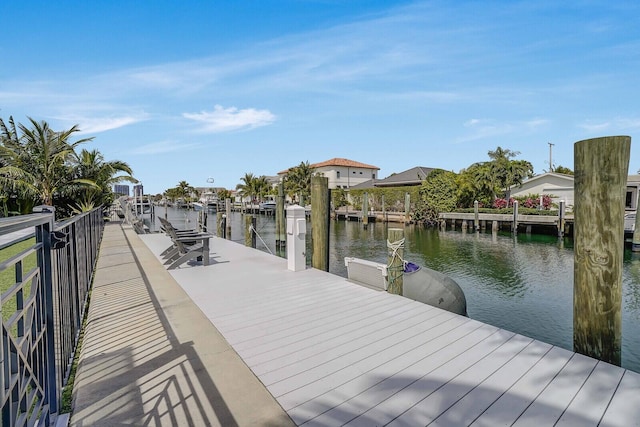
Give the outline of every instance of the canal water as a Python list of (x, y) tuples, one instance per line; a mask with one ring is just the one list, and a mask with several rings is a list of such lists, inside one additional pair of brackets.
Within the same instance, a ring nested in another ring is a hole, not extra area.
[[(482, 233), (454, 231), (442, 231), (407, 225), (405, 229), (405, 260), (445, 273), (455, 280), (465, 292), (470, 318), (568, 349), (572, 348), (573, 247), (571, 238), (560, 239), (550, 236), (520, 234), (516, 237), (508, 233)], [(366, 231), (359, 222), (332, 221), (330, 228), (330, 272), (347, 277), (344, 257), (356, 257), (385, 263), (387, 256), (386, 239), (387, 223), (371, 223)], [(623, 271), (623, 314), (622, 366), (640, 373), (640, 257), (626, 250)], [(258, 249), (276, 254), (275, 241), (275, 221), (273, 217), (257, 215)], [(167, 217), (178, 228), (193, 228), (197, 220), (197, 212), (168, 208)], [(231, 239), (244, 245), (244, 222), (241, 213), (232, 213)], [(209, 214), (208, 225), (215, 234), (215, 214)], [(311, 260), (310, 227), (308, 227), (307, 262)], [(157, 214), (164, 216), (164, 208), (157, 208)], [(155, 231), (160, 227), (151, 222), (150, 228)], [(398, 227), (391, 223), (388, 227)]]

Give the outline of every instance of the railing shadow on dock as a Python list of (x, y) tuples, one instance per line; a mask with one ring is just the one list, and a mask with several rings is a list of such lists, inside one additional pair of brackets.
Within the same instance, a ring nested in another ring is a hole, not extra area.
[[(213, 380), (206, 373), (206, 368), (192, 341), (180, 339), (179, 334), (173, 329), (138, 257), (127, 238), (127, 246), (119, 248), (109, 261), (109, 254), (101, 254), (102, 277), (97, 276), (93, 291), (97, 296), (92, 300), (82, 352), (81, 365), (76, 383), (80, 391), (71, 425), (112, 425), (116, 423), (132, 423), (140, 425), (223, 425), (234, 426), (238, 424)], [(171, 305), (179, 306), (182, 301), (174, 301)], [(109, 298), (100, 297), (107, 294), (116, 295)], [(87, 396), (92, 396), (86, 400), (81, 399)]]

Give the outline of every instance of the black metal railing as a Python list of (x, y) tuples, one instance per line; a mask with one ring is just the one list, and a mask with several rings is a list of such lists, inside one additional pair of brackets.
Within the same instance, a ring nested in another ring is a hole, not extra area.
[[(102, 208), (98, 208), (55, 225), (53, 213), (42, 213), (0, 219), (0, 247), (5, 255), (0, 258), (0, 313), (2, 317), (2, 328), (0, 336), (0, 418), (2, 426), (49, 426), (57, 417), (62, 389), (66, 383), (86, 306), (88, 292), (96, 262), (99, 245), (104, 227)], [(18, 244), (22, 244), (16, 254), (14, 249)]]

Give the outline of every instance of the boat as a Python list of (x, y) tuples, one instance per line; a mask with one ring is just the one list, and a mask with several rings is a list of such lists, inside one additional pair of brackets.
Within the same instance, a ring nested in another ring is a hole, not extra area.
[(195, 211), (201, 211), (205, 209), (205, 207), (203, 203), (199, 202), (193, 202), (192, 201), (191, 206)]
[[(437, 271), (405, 261), (403, 279), (403, 296), (411, 299), (461, 315), (467, 316), (466, 298), (462, 289), (453, 279)], [(388, 281), (387, 266), (384, 264), (346, 256), (345, 263), (350, 281), (375, 289), (388, 290)]]
[(275, 211), (276, 207), (276, 202), (274, 201), (266, 201), (259, 204), (259, 209), (261, 212), (274, 211)]
[(211, 192), (204, 192), (200, 198), (199, 201), (206, 209), (211, 211), (215, 211), (217, 210), (218, 202), (218, 198), (217, 193)]
[(141, 199), (133, 200), (132, 209), (136, 217), (141, 218), (152, 218), (154, 211), (154, 206), (148, 198), (143, 198)]

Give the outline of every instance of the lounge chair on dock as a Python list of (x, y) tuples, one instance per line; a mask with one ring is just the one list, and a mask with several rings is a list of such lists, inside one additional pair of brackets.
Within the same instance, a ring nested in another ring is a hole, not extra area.
[(203, 262), (203, 265), (209, 265), (209, 240), (212, 236), (211, 234), (192, 231), (194, 230), (180, 232), (173, 227), (169, 221), (161, 220), (164, 230), (174, 243), (162, 253), (168, 269), (174, 269), (186, 262), (195, 259)]

